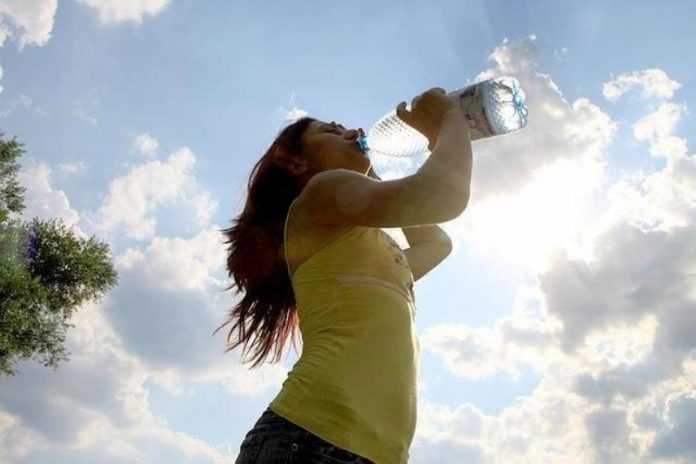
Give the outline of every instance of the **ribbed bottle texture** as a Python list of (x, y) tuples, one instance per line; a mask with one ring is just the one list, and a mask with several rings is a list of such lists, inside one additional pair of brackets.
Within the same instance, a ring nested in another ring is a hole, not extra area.
[[(518, 80), (513, 77), (500, 77), (480, 82), (446, 94), (450, 98), (458, 100), (465, 114), (476, 122), (475, 128), (470, 129), (471, 141), (501, 135), (516, 131), (526, 126), (528, 110), (524, 91), (520, 88)], [(427, 138), (398, 117), (394, 109), (381, 118), (359, 141), (364, 151), (370, 150), (380, 154), (391, 156), (411, 156), (425, 152), (428, 145)]]

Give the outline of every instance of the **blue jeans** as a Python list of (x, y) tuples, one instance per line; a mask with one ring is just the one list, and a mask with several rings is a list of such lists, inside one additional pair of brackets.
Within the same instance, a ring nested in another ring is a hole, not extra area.
[(337, 447), (277, 414), (269, 407), (264, 411), (251, 430), (247, 433), (240, 446), (240, 452), (234, 464), (375, 464), (369, 460), (342, 448)]

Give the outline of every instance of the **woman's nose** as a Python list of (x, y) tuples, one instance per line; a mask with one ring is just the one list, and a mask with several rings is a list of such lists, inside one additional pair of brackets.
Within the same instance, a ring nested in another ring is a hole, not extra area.
[(345, 137), (349, 140), (357, 140), (364, 133), (362, 129), (363, 128), (360, 128), (351, 130), (345, 132)]

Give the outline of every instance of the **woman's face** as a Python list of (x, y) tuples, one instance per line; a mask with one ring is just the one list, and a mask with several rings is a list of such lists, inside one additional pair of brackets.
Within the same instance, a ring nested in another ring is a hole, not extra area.
[(353, 130), (347, 130), (340, 124), (333, 122), (328, 123), (320, 120), (311, 122), (305, 131), (302, 139), (304, 156), (308, 162), (317, 172), (334, 169), (344, 168), (367, 174), (371, 165), (368, 155), (361, 150), (357, 141), (359, 137), (363, 132), (361, 128)]

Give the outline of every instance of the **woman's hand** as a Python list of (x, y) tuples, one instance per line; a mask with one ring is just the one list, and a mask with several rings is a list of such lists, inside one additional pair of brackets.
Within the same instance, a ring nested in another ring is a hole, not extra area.
[(429, 140), (429, 149), (432, 150), (437, 140), (443, 118), (446, 112), (454, 108), (461, 111), (459, 103), (447, 97), (445, 89), (437, 87), (428, 90), (417, 96), (411, 101), (411, 111), (406, 109), (406, 102), (402, 101), (396, 108), (396, 113), (398, 117), (424, 135)]

